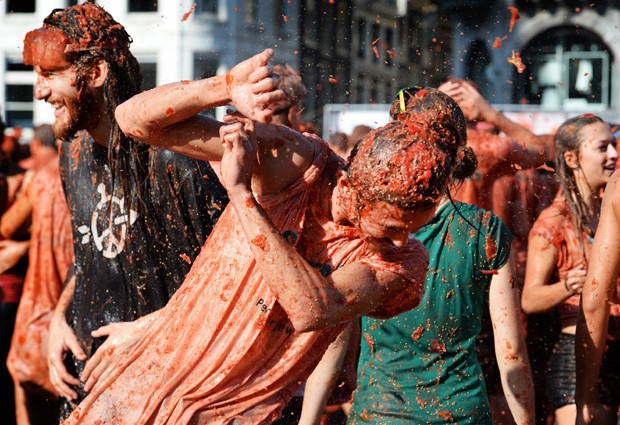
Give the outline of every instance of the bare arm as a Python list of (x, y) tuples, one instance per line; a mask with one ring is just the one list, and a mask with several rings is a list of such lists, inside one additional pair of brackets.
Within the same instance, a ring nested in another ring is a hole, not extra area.
[(255, 160), (256, 142), (248, 137), (248, 132), (252, 136), (251, 122), (246, 120), (241, 122), (221, 127), (221, 138), (226, 151), (221, 163), (222, 181), (228, 192), (230, 203), (236, 212), (255, 259), (263, 277), (288, 315), (295, 329), (302, 332), (319, 329), (347, 321), (373, 311), (397, 294), (410, 287), (410, 283), (395, 273), (374, 269), (362, 263), (352, 263), (340, 268), (326, 278), (314, 268), (282, 237), (254, 197), (250, 187), (250, 180)]
[(273, 56), (273, 51), (268, 49), (263, 52), (237, 65), (224, 76), (218, 76), (196, 81), (186, 81), (165, 85), (139, 94), (120, 105), (116, 110), (115, 115), (120, 128), (127, 134), (143, 142), (182, 153), (188, 156), (205, 160), (218, 161), (221, 157), (223, 152), (219, 139), (219, 129), (220, 123), (210, 118), (197, 116), (203, 110), (232, 103), (244, 115), (260, 121), (269, 122), (272, 112), (269, 105), (283, 95), (281, 91), (273, 91), (274, 85), (267, 63)]
[(577, 424), (594, 424), (603, 423), (605, 413), (600, 402), (598, 390), (599, 373), (607, 335), (610, 310), (610, 302), (614, 302), (617, 280), (620, 274), (620, 207), (620, 175), (617, 171), (608, 184), (604, 195), (600, 219), (595, 239), (591, 250), (587, 276), (582, 295), (582, 307), (577, 321), (576, 342), (577, 381), (576, 392), (576, 400), (578, 411)]
[[(19, 234), (20, 236), (30, 223), (32, 211), (32, 179), (24, 177), (24, 180), (29, 182), (22, 195), (17, 197), (16, 199), (6, 212), (2, 216), (0, 223), (0, 233), (4, 239), (14, 239)], [(26, 174), (32, 174), (34, 171), (27, 171)]]
[(87, 357), (80, 345), (73, 331), (67, 323), (65, 317), (65, 313), (73, 298), (75, 287), (75, 275), (71, 275), (65, 287), (62, 292), (57, 305), (54, 311), (50, 324), (48, 343), (48, 364), (51, 382), (60, 395), (70, 400), (77, 398), (77, 393), (72, 389), (70, 385), (79, 386), (79, 380), (68, 372), (63, 362), (65, 356), (70, 350), (80, 361), (85, 361)]
[(543, 139), (534, 134), (528, 129), (506, 117), (502, 112), (497, 110), (485, 100), (482, 96), (470, 83), (466, 82), (456, 83), (450, 82), (442, 85), (438, 88), (455, 99), (463, 111), (467, 119), (473, 121), (485, 121), (491, 123), (499, 130), (521, 145), (522, 149), (515, 153), (518, 157), (520, 166), (524, 168), (529, 168), (539, 166), (545, 161), (552, 158), (552, 146), (546, 144)]
[(513, 417), (518, 425), (535, 424), (535, 412), (534, 391), (531, 370), (521, 324), (521, 311), (519, 305), (519, 292), (512, 272), (512, 261), (508, 261), (500, 270), (498, 274), (493, 276), (489, 293), (489, 304), (491, 319), (493, 324), (496, 355), (502, 383), (503, 390)]
[(338, 378), (351, 341), (352, 327), (351, 323), (337, 338), (328, 348), (321, 360), (306, 382), (301, 415), (299, 425), (318, 425), (325, 408), (328, 399)]
[(548, 311), (561, 303), (572, 295), (580, 293), (585, 279), (585, 269), (582, 265), (570, 271), (566, 279), (558, 282), (549, 283), (558, 260), (558, 249), (542, 236), (534, 235), (529, 241), (525, 280), (522, 297), (522, 308), (528, 314)]

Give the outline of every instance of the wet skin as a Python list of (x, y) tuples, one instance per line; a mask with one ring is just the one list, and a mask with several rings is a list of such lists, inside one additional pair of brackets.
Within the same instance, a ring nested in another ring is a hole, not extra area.
[(29, 32), (25, 40), (24, 55), (24, 63), (32, 64), (37, 74), (37, 78), (34, 95), (37, 100), (43, 100), (54, 108), (55, 121), (53, 125), (54, 135), (59, 138), (66, 139), (72, 136), (79, 130), (85, 128), (86, 116), (97, 117), (88, 113), (91, 98), (77, 88), (77, 68), (71, 64), (70, 59), (65, 53), (68, 40), (59, 30), (41, 29)]
[(618, 153), (616, 149), (616, 142), (608, 125), (601, 122), (596, 122), (583, 127), (579, 132), (580, 137), (583, 141), (579, 146), (578, 156), (579, 160), (578, 166), (584, 179), (592, 190), (596, 191), (605, 187), (615, 169), (615, 165), (618, 158)]

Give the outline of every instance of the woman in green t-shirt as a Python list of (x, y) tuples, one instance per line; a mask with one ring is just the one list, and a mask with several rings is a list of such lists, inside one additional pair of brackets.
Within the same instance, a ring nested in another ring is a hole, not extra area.
[[(450, 202), (446, 197), (430, 223), (413, 235), (424, 244), (429, 252), (430, 262), (421, 303), (417, 308), (387, 320), (363, 317), (361, 351), (358, 369), (358, 384), (349, 420), (350, 424), (372, 423), (377, 424), (435, 424), (452, 423), (481, 425), (493, 423), (482, 372), (476, 357), (475, 340), (480, 331), (485, 297), (489, 297), (489, 309), (495, 332), (495, 349), (503, 387), (512, 414), (518, 424), (534, 423), (534, 401), (530, 367), (521, 328), (518, 290), (514, 284), (510, 251), (511, 235), (502, 221), (492, 214), (471, 205)], [(422, 91), (408, 92), (403, 100), (407, 111), (398, 118), (417, 117), (422, 109), (427, 114), (426, 94)], [(472, 173), (454, 171), (453, 176), (463, 178)]]

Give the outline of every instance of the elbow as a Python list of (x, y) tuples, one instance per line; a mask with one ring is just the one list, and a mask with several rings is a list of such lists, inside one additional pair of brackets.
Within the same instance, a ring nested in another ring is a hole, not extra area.
[(521, 301), (521, 307), (522, 311), (526, 314), (533, 314), (538, 312), (531, 300), (530, 297), (526, 296), (525, 292), (524, 291)]
[(4, 223), (0, 222), (0, 235), (1, 235), (3, 239), (11, 239), (13, 235), (13, 227), (9, 226)]
[(294, 329), (297, 332), (303, 333), (308, 332), (317, 331), (328, 327), (326, 320), (321, 317), (314, 316), (310, 315), (297, 315), (293, 316), (289, 315), (289, 319), (290, 319)]
[(521, 307), (522, 311), (526, 314), (532, 314), (543, 313), (549, 311), (553, 306), (549, 307), (540, 304), (539, 300), (537, 300), (535, 296), (533, 296), (524, 290), (521, 301)]
[(148, 138), (149, 130), (144, 125), (144, 123), (139, 123), (134, 120), (132, 116), (132, 110), (134, 109), (127, 101), (117, 107), (115, 111), (115, 119), (121, 131), (126, 135), (134, 138), (138, 140), (143, 141)]

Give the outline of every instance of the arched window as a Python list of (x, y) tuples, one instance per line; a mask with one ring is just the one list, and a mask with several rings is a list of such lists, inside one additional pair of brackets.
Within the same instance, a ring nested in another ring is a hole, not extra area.
[(614, 62), (613, 54), (598, 35), (582, 28), (572, 27), (556, 27), (548, 30), (532, 39), (520, 54), (527, 69), (521, 74), (515, 73), (515, 83), (514, 103), (532, 104), (541, 105), (544, 109), (587, 110), (608, 109), (615, 101), (612, 97), (612, 89), (617, 82), (612, 80), (616, 78), (612, 70)]

